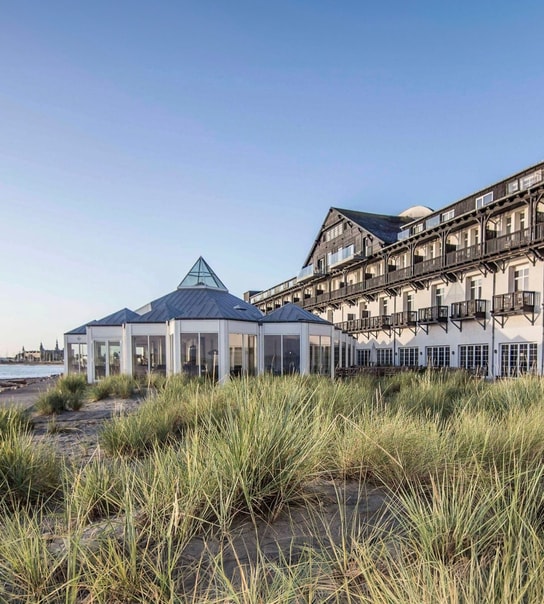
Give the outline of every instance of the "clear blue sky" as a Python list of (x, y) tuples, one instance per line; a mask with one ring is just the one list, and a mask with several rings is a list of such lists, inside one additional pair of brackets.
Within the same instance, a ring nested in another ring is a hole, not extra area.
[(126, 306), (133, 309), (173, 289), (201, 254), (234, 294), (267, 287), (297, 274), (330, 205), (395, 214), (415, 203), (439, 207), (544, 158), (544, 86), (542, 38), (544, 3), (535, 1), (384, 2), (315, 0), (152, 2), (0, 1), (0, 356), (25, 348), (52, 347), (65, 331)]

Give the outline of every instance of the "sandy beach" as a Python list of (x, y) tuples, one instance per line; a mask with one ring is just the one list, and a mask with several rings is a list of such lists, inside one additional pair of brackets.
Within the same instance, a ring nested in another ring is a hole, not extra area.
[(43, 378), (24, 378), (0, 380), (0, 406), (17, 406), (25, 408), (31, 407), (36, 401), (39, 395), (53, 386), (58, 378), (55, 376)]

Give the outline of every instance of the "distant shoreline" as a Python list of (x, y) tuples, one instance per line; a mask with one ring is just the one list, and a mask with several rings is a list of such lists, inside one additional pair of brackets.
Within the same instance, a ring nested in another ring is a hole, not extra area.
[(0, 359), (0, 365), (27, 365), (31, 366), (42, 365), (61, 365), (64, 363), (60, 361), (26, 361), (12, 360)]

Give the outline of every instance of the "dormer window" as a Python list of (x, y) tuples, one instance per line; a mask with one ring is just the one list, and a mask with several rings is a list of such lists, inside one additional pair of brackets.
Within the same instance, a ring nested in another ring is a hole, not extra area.
[(478, 197), (477, 196), (475, 205), (476, 209), (479, 209), (492, 202), (493, 200), (493, 191), (489, 192), (484, 195)]

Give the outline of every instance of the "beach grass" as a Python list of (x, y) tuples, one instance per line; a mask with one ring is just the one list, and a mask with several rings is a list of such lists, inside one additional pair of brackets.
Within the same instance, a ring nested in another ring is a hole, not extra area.
[[(461, 373), (432, 373), (403, 374), (390, 379), (364, 378), (341, 382), (310, 376), (241, 378), (219, 387), (209, 382), (170, 378), (153, 388), (137, 412), (105, 422), (100, 437), (101, 451), (81, 466), (40, 449), (24, 427), (8, 428), (0, 454), (0, 478), (10, 494), (0, 505), (0, 522), (4, 536), (0, 548), (0, 594), (6, 601), (121, 602), (485, 602), (544, 601), (544, 521), (544, 469), (544, 382), (536, 377), (489, 383)], [(271, 558), (270, 528), (302, 510), (307, 523), (315, 523), (312, 540), (302, 548), (286, 545)], [(383, 516), (367, 520), (346, 513), (343, 485), (360, 485), (360, 508), (364, 510), (368, 489), (381, 493)], [(337, 510), (335, 529), (324, 526), (315, 484), (334, 484)]]

